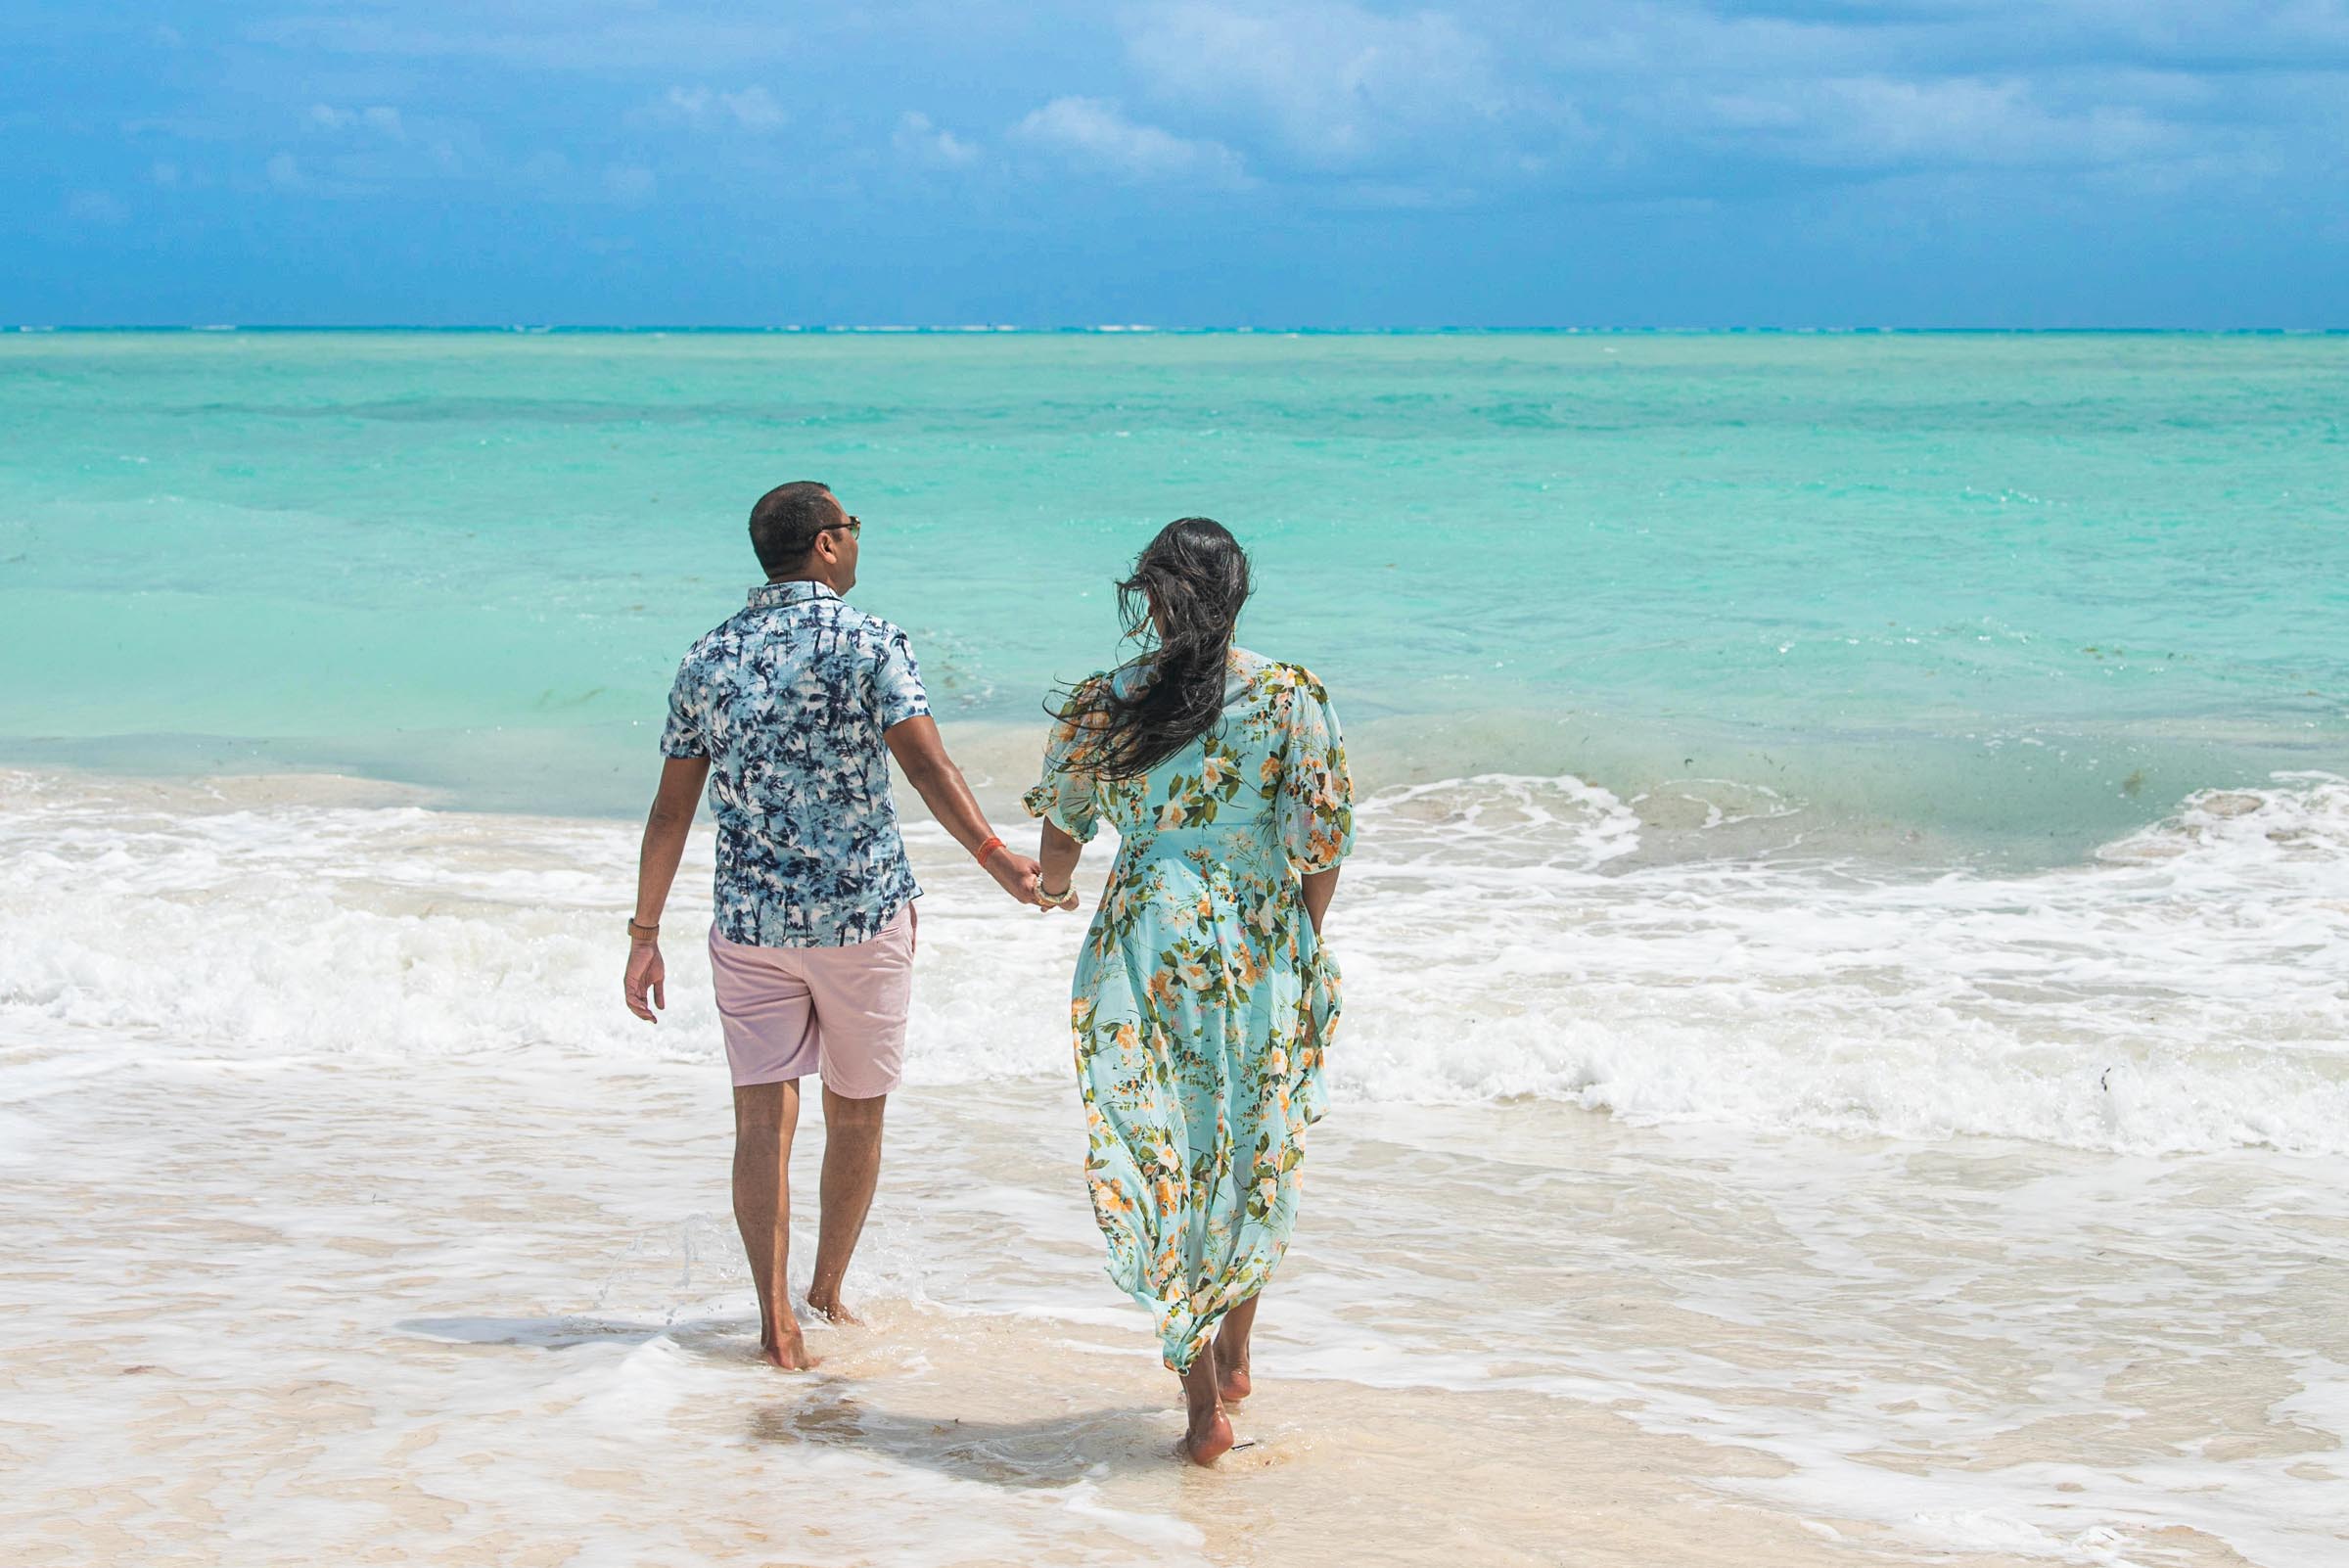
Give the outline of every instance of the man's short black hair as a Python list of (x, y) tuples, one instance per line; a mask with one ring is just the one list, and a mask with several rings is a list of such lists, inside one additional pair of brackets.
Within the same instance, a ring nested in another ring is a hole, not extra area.
[(768, 491), (756, 504), (750, 517), (750, 535), (759, 560), (770, 577), (803, 569), (819, 531), (842, 521), (843, 511), (825, 484), (802, 481), (784, 484)]

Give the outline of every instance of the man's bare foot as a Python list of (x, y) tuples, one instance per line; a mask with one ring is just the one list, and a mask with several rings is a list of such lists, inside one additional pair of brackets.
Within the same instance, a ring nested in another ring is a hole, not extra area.
[(862, 1327), (862, 1319), (850, 1312), (836, 1297), (820, 1298), (811, 1293), (807, 1299), (808, 1308), (832, 1323)]
[(779, 1369), (790, 1371), (813, 1369), (817, 1360), (806, 1351), (801, 1329), (795, 1324), (785, 1329), (762, 1333), (760, 1354), (766, 1363)]

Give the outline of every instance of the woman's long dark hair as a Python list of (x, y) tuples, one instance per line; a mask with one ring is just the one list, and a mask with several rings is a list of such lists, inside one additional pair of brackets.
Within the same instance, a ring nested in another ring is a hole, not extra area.
[(1156, 645), (1110, 675), (1083, 685), (1064, 699), (1058, 715), (1087, 730), (1083, 766), (1100, 778), (1135, 778), (1187, 746), (1218, 723), (1223, 704), (1227, 659), (1238, 616), (1252, 589), (1248, 555), (1223, 526), (1209, 518), (1189, 517), (1169, 524), (1139, 554), (1129, 576), (1118, 584), (1119, 604), (1128, 636), (1155, 629)]

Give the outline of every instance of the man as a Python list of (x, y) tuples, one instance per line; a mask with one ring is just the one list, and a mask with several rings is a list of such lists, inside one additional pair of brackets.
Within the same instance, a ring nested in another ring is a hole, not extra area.
[(734, 1207), (759, 1297), (762, 1356), (780, 1369), (811, 1367), (789, 1298), (789, 1165), (802, 1076), (821, 1072), (826, 1129), (817, 1256), (806, 1303), (833, 1321), (851, 1321), (840, 1289), (877, 1183), (885, 1097), (899, 1084), (915, 941), (915, 883), (898, 830), (887, 761), (892, 755), (938, 820), (1016, 900), (1035, 902), (1038, 864), (1003, 849), (942, 745), (905, 633), (842, 602), (855, 581), (862, 527), (820, 483), (790, 483), (769, 491), (751, 512), (750, 537), (767, 577), (745, 609), (694, 644), (679, 669), (661, 744), (666, 765), (644, 833), (624, 986), (628, 1008), (649, 1023), (666, 1003), (658, 925), (705, 781), (717, 829), (714, 916), (708, 942), (735, 1096)]

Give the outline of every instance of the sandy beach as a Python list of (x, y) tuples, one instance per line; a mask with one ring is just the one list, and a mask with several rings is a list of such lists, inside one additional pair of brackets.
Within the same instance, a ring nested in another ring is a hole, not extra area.
[[(787, 1377), (757, 1364), (748, 1284), (723, 1205), (723, 1086), (698, 1068), (601, 1069), (553, 1056), (452, 1063), (431, 1076), (320, 1060), (126, 1064), (77, 1094), (15, 1106), (16, 1154), (47, 1175), (6, 1187), (9, 1503), (0, 1553), (17, 1562), (873, 1563), (1905, 1563), (2320, 1564), (2334, 1559), (2342, 1512), (2342, 1203), (2287, 1162), (2119, 1163), (2017, 1147), (1844, 1149), (1623, 1130), (1588, 1113), (1533, 1107), (1417, 1121), (1343, 1116), (1316, 1144), (1313, 1222), (1265, 1310), (1259, 1394), (1241, 1409), (1242, 1450), (1210, 1475), (1172, 1460), (1180, 1416), (1135, 1314), (1106, 1287), (1071, 1167), (1068, 1094), (1049, 1086), (914, 1091), (893, 1109), (891, 1172), (857, 1278), (867, 1327), (816, 1330), (817, 1372)], [(13, 1076), (56, 1057), (18, 1043)]]
[[(603, 900), (633, 848), (623, 824), (425, 812), (362, 784), (161, 785), (16, 775), (4, 803), (17, 926), (0, 1117), (0, 1376), (7, 1390), (0, 1560), (63, 1564), (418, 1561), (456, 1563), (1868, 1563), (2331, 1564), (2349, 1528), (2349, 1331), (2338, 1313), (2349, 1218), (2337, 1154), (2251, 1147), (2160, 1153), (2160, 1128), (2118, 1130), (2103, 1150), (1994, 1135), (1887, 1136), (1641, 1117), (1524, 1094), (1467, 1100), (1416, 1064), (1435, 1104), (1393, 1093), (1395, 1017), (1425, 983), (1429, 936), (1403, 829), (1369, 834), (1346, 958), (1368, 1023), (1312, 1148), (1306, 1223), (1263, 1314), (1258, 1393), (1238, 1413), (1242, 1449), (1212, 1474), (1174, 1461), (1179, 1410), (1139, 1314), (1108, 1285), (1079, 1180), (1075, 1091), (1057, 1077), (1060, 966), (1075, 933), (1004, 907), (917, 826), (925, 945), (912, 1086), (893, 1105), (884, 1187), (851, 1285), (868, 1326), (816, 1329), (817, 1372), (788, 1377), (756, 1364), (749, 1285), (725, 1206), (726, 1093), (697, 954), (676, 953), (672, 1009), (659, 1029), (621, 1028)], [(1554, 1006), (1604, 1007), (1599, 983), (1530, 971), (1520, 953), (1507, 987), (1566, 987)], [(1677, 1006), (1691, 1021), (1721, 1000), (1692, 986)], [(819, 1127), (807, 1126), (798, 1167), (811, 1184)]]

